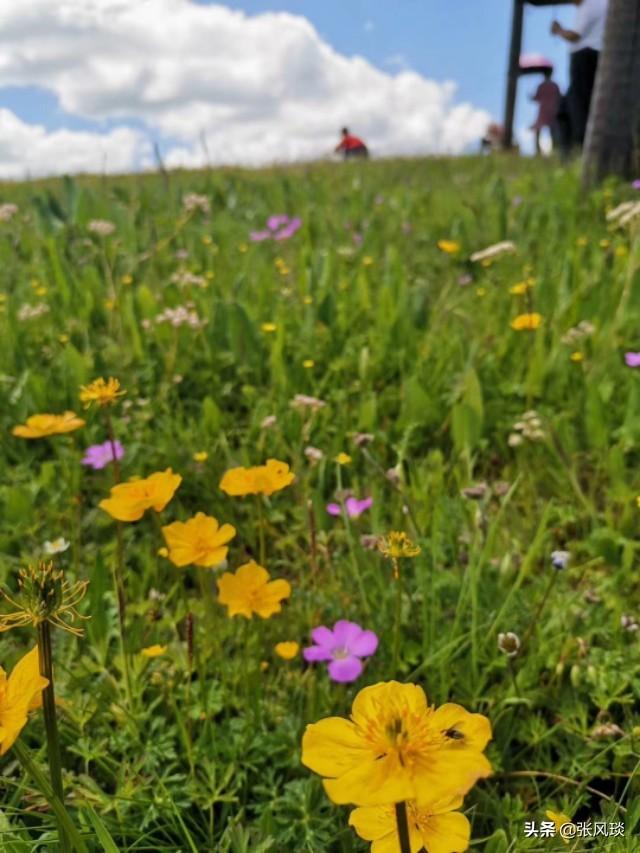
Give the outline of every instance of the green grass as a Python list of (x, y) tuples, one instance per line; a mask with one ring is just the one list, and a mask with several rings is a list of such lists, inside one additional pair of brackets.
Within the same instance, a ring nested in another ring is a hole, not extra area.
[[(420, 683), (432, 702), (454, 701), (490, 717), (495, 733), (488, 752), (496, 774), (477, 785), (464, 801), (476, 849), (492, 853), (560, 849), (560, 841), (524, 838), (524, 820), (542, 820), (547, 807), (576, 817), (626, 821), (626, 838), (588, 849), (636, 850), (640, 752), (638, 635), (622, 629), (621, 615), (640, 617), (639, 520), (640, 371), (624, 366), (624, 351), (640, 349), (640, 232), (608, 229), (604, 211), (632, 193), (616, 183), (584, 196), (576, 173), (545, 163), (498, 159), (390, 161), (249, 173), (226, 171), (56, 181), (0, 186), (0, 201), (16, 202), (20, 213), (0, 226), (1, 302), (0, 325), (0, 582), (15, 590), (17, 569), (42, 557), (43, 542), (64, 535), (72, 546), (55, 560), (71, 579), (89, 579), (84, 638), (53, 632), (67, 811), (91, 851), (362, 851), (368, 848), (347, 826), (347, 809), (330, 804), (317, 777), (299, 764), (303, 726), (328, 715), (346, 715), (359, 687), (393, 678)], [(125, 447), (124, 478), (173, 467), (184, 482), (160, 518), (162, 525), (204, 511), (238, 527), (228, 560), (233, 569), (259, 551), (256, 502), (228, 497), (217, 488), (222, 473), (234, 464), (258, 464), (272, 456), (289, 462), (298, 479), (266, 502), (266, 565), (273, 576), (288, 578), (294, 591), (283, 612), (266, 621), (231, 619), (194, 568), (178, 569), (156, 554), (162, 543), (154, 512), (124, 529), (127, 642), (132, 672), (132, 703), (126, 701), (111, 572), (116, 555), (116, 525), (97, 505), (111, 487), (111, 470), (91, 471), (78, 463), (86, 446), (107, 439), (100, 413), (89, 409), (84, 430), (31, 443), (12, 437), (11, 428), (35, 412), (81, 411), (77, 388), (98, 376), (117, 376), (128, 393), (114, 413), (115, 433)], [(380, 647), (355, 685), (332, 685), (323, 669), (277, 659), (272, 646), (284, 638), (307, 644), (310, 628), (348, 617), (379, 633)], [(55, 819), (34, 776), (25, 772), (14, 749), (2, 759), (0, 847), (13, 853), (57, 849)], [(360, 545), (360, 535), (404, 529), (422, 548), (421, 556), (403, 566), (400, 664), (393, 670), (395, 591), (388, 562)], [(303, 228), (287, 242), (251, 244), (247, 235), (279, 211), (303, 217)], [(373, 508), (348, 526), (324, 510), (340, 486), (374, 498)], [(20, 737), (36, 766), (47, 768), (42, 714), (35, 713)], [(540, 416), (545, 437), (510, 447), (511, 426), (532, 408)], [(1, 662), (7, 672), (36, 636), (24, 628), (3, 634)], [(160, 311), (189, 302), (206, 325), (196, 329), (155, 323)], [(507, 238), (518, 247), (486, 268), (468, 262), (470, 253)], [(511, 668), (497, 646), (497, 634), (516, 631), (524, 643)], [(185, 216), (180, 201), (187, 191), (206, 194), (212, 213)], [(314, 394), (328, 405), (311, 417), (290, 407), (295, 393)], [(536, 332), (512, 331), (511, 319), (532, 309), (545, 318)], [(594, 324), (593, 334), (569, 346), (562, 337), (582, 320)], [(86, 224), (97, 217), (115, 222), (115, 233), (103, 239), (89, 233)], [(185, 620), (194, 614), (195, 672), (188, 670)], [(137, 652), (153, 643), (168, 644), (168, 654), (147, 662)], [(565, 572), (550, 568), (554, 548), (572, 552)], [(171, 281), (180, 268), (202, 277), (205, 287)], [(489, 487), (481, 500), (466, 499), (461, 490), (484, 480)], [(536, 280), (528, 296), (511, 295), (508, 288), (530, 276)], [(461, 253), (449, 257), (435, 246), (443, 238), (459, 240)], [(48, 313), (22, 320), (26, 303), (47, 305)], [(303, 453), (308, 444), (321, 449), (325, 459), (312, 465)], [(364, 451), (352, 442), (357, 431), (376, 436)], [(343, 450), (353, 458), (340, 469), (332, 459)], [(209, 460), (197, 465), (191, 455), (203, 449)], [(396, 486), (383, 473), (392, 467), (400, 478)], [(318, 532), (313, 550), (310, 515)]]

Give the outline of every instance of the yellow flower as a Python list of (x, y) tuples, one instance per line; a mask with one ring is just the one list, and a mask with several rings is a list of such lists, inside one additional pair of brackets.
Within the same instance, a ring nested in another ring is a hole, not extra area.
[(111, 311), (114, 310), (116, 304), (115, 300), (110, 298), (111, 299), (105, 299), (104, 302), (104, 306), (107, 311)]
[(121, 283), (126, 286), (131, 285), (133, 282), (133, 278), (130, 274), (126, 274), (121, 277)]
[(584, 360), (584, 354), (580, 351), (576, 351), (570, 354), (570, 360), (576, 363)]
[[(470, 824), (466, 817), (455, 809), (462, 807), (463, 797), (457, 796), (443, 798), (426, 807), (419, 808), (412, 802), (407, 802), (407, 815), (412, 853), (424, 849), (432, 853), (451, 853), (452, 849), (460, 853), (468, 849), (470, 837)], [(395, 806), (391, 804), (371, 807), (360, 807), (351, 812), (349, 823), (361, 838), (373, 842), (370, 853), (396, 853), (400, 848), (395, 811)]]
[(86, 421), (76, 416), (73, 411), (65, 411), (62, 415), (48, 414), (39, 414), (31, 416), (27, 420), (25, 425), (19, 425), (13, 428), (12, 433), (15, 436), (28, 439), (32, 439), (71, 432), (84, 426)]
[(157, 512), (162, 511), (170, 501), (182, 480), (181, 476), (175, 473), (169, 468), (162, 472), (156, 472), (146, 478), (142, 478), (119, 484), (111, 488), (110, 497), (101, 501), (98, 505), (115, 519), (122, 521), (136, 521), (143, 517), (146, 510), (152, 508)]
[[(548, 819), (554, 823), (557, 834), (560, 834), (561, 828), (567, 824), (572, 824), (572, 821), (570, 817), (564, 813), (558, 813), (551, 810), (546, 810), (545, 814)], [(568, 839), (561, 836), (565, 844), (569, 843)]]
[(262, 494), (269, 496), (291, 484), (296, 477), (289, 469), (289, 465), (276, 459), (268, 459), (265, 465), (250, 468), (238, 467), (228, 470), (223, 476), (219, 485), (224, 492), (231, 496), (242, 496), (250, 494)]
[(63, 345), (69, 342), (69, 337), (68, 335), (63, 333), (58, 336), (58, 341)]
[(281, 601), (289, 597), (291, 593), (291, 586), (286, 580), (280, 579), (271, 581), (270, 576), (266, 569), (252, 560), (238, 568), (235, 574), (226, 571), (217, 582), (219, 592), (218, 599), (220, 603), (228, 607), (228, 617), (239, 615), (251, 619), (254, 613), (265, 619), (281, 611)]
[(331, 717), (307, 726), (302, 743), (302, 763), (323, 777), (325, 790), (332, 801), (338, 804), (352, 803), (363, 806), (385, 805), (411, 799), (421, 808), (440, 798), (462, 796), (480, 779), (491, 774), (491, 765), (482, 753), (491, 737), (491, 727), (488, 719), (478, 714), (472, 714), (456, 704), (446, 704), (437, 709), (428, 705), (424, 691), (419, 686), (391, 681), (364, 688), (355, 696), (350, 719)]
[(45, 296), (48, 292), (46, 287), (38, 287), (35, 291), (36, 295), (40, 297), (41, 297)]
[(102, 378), (96, 379), (87, 386), (81, 386), (80, 391), (80, 400), (84, 405), (85, 409), (90, 407), (92, 403), (96, 403), (100, 406), (113, 405), (117, 398), (125, 394), (125, 390), (120, 390), (120, 381), (111, 376), (107, 381)]
[(312, 359), (305, 359), (302, 363), (303, 367), (306, 369), (310, 369), (314, 367), (316, 362)]
[(265, 322), (261, 324), (261, 330), (266, 333), (274, 333), (277, 329), (277, 324), (270, 322)]
[(460, 251), (461, 247), (458, 241), (442, 239), (437, 241), (437, 247), (443, 252), (451, 255), (456, 254)]
[(39, 707), (42, 703), (42, 690), (49, 685), (49, 680), (40, 675), (38, 650), (36, 646), (19, 660), (8, 677), (0, 666), (0, 756), (5, 754), (13, 744), (27, 721), (28, 711)]
[(576, 239), (576, 246), (580, 247), (584, 247), (588, 245), (588, 238), (585, 236), (581, 236)]
[(625, 257), (629, 254), (629, 250), (627, 246), (623, 245), (618, 245), (615, 249), (615, 253), (616, 257)]
[(246, 253), (247, 252), (249, 248), (248, 244), (244, 243), (242, 243), (238, 245), (238, 251), (242, 254)]
[(482, 287), (477, 287), (475, 291), (475, 292), (478, 297), (482, 297), (486, 295), (486, 288)]
[(610, 240), (606, 239), (601, 239), (599, 242), (600, 247), (605, 249), (610, 247)]
[(340, 465), (347, 465), (351, 463), (352, 457), (348, 454), (344, 452), (340, 452), (334, 457), (334, 461)]
[(168, 647), (157, 644), (151, 646), (143, 648), (140, 652), (141, 655), (146, 658), (153, 658), (161, 656), (165, 654)]
[(308, 295), (304, 297), (303, 302), (306, 305), (311, 305), (313, 302), (313, 298), (310, 296)]
[(208, 458), (208, 452), (204, 451), (198, 451), (193, 453), (192, 459), (199, 463), (205, 462)]
[(636, 503), (639, 509), (640, 509), (640, 496), (637, 496), (636, 499)]
[(294, 641), (284, 641), (276, 644), (274, 648), (277, 655), (284, 660), (290, 660), (296, 657), (299, 652), (299, 644)]
[(380, 538), (378, 542), (378, 549), (385, 557), (396, 560), (402, 558), (411, 558), (420, 554), (421, 549), (410, 540), (405, 532), (391, 531), (387, 535)]
[(235, 528), (229, 524), (220, 525), (216, 518), (198, 512), (194, 517), (185, 522), (176, 521), (169, 525), (162, 527), (162, 532), (169, 551), (168, 557), (173, 564), (179, 567), (194, 565), (208, 568), (219, 564), (226, 559), (228, 551), (227, 543), (235, 536), (236, 532)]
[(511, 328), (518, 331), (521, 330), (534, 330), (538, 329), (543, 319), (539, 313), (533, 312), (535, 313), (527, 313), (519, 315), (511, 322)]
[(370, 256), (364, 256), (362, 260), (362, 265), (366, 267), (370, 266), (374, 264), (374, 259)]
[(207, 235), (202, 236), (202, 241), (203, 245), (211, 245), (213, 241), (211, 236)]
[(164, 547), (160, 547), (157, 551), (157, 555), (164, 558), (168, 558), (169, 556), (169, 552), (168, 548)]
[(523, 282), (519, 282), (511, 287), (510, 286), (509, 293), (513, 295), (525, 295), (528, 290), (530, 286), (528, 282), (524, 281)]

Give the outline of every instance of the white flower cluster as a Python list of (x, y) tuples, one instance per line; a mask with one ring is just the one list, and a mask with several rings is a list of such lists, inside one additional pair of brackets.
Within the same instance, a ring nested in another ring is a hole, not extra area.
[(18, 206), (12, 203), (4, 203), (0, 205), (0, 221), (5, 222), (10, 221), (18, 212)]
[(190, 302), (185, 305), (179, 305), (174, 308), (167, 308), (155, 317), (156, 324), (168, 323), (174, 327), (178, 327), (186, 325), (194, 329), (202, 328), (207, 324), (206, 320), (200, 318), (194, 308), (194, 303)]
[(607, 213), (606, 219), (610, 223), (614, 223), (621, 227), (626, 226), (640, 216), (640, 202), (627, 201), (622, 203)]
[(195, 193), (188, 193), (183, 196), (182, 203), (185, 212), (189, 213), (199, 209), (204, 213), (208, 214), (210, 211), (210, 205), (209, 200), (206, 196)]
[(585, 338), (591, 336), (595, 331), (595, 326), (588, 321), (581, 321), (578, 325), (568, 330), (563, 336), (561, 340), (563, 344), (574, 345), (578, 343)]
[(509, 435), (508, 440), (509, 446), (514, 447), (518, 446), (525, 441), (532, 441), (532, 442), (544, 440), (546, 435), (542, 427), (542, 423), (536, 411), (531, 410), (523, 414), (523, 417), (512, 426), (513, 432)]
[(100, 236), (105, 237), (110, 235), (114, 232), (116, 227), (114, 223), (108, 220), (96, 219), (89, 222), (87, 226), (87, 230)]
[(490, 246), (483, 250), (475, 252), (470, 257), (471, 262), (478, 262), (494, 260), (501, 255), (515, 253), (517, 249), (516, 245), (511, 241), (503, 241)]
[(173, 274), (171, 278), (171, 282), (177, 284), (181, 289), (187, 286), (194, 286), (202, 288), (207, 288), (207, 282), (205, 277), (190, 272), (186, 270), (180, 270)]
[(49, 306), (45, 303), (41, 302), (33, 305), (28, 303), (24, 303), (17, 312), (17, 316), (20, 321), (23, 321), (37, 318), (49, 312)]

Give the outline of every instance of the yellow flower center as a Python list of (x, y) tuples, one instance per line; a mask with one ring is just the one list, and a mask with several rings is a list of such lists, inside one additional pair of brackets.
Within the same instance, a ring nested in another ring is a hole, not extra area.
[(445, 734), (434, 729), (429, 721), (433, 712), (429, 709), (420, 713), (412, 712), (405, 704), (391, 708), (378, 707), (376, 714), (366, 720), (362, 734), (378, 758), (395, 755), (403, 767), (410, 768), (428, 753), (441, 748), (446, 742)]

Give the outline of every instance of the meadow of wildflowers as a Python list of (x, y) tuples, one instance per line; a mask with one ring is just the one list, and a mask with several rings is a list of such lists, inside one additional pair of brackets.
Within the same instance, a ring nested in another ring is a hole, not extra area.
[[(0, 850), (163, 851), (435, 853), (638, 849), (640, 744), (640, 537), (640, 213), (632, 187), (612, 183), (584, 196), (576, 173), (542, 163), (469, 159), (344, 164), (247, 173), (230, 170), (2, 185), (0, 193), (0, 587)], [(584, 831), (566, 849), (558, 828), (590, 821), (607, 827), (606, 847)]]

